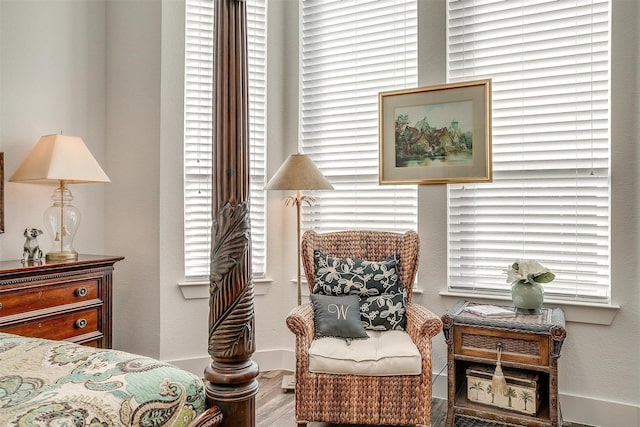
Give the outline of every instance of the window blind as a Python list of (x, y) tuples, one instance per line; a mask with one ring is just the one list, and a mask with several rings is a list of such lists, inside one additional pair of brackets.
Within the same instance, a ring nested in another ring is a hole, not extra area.
[(302, 0), (301, 12), (301, 146), (332, 184), (336, 190), (314, 192), (315, 203), (303, 209), (303, 227), (323, 232), (350, 229), (406, 230), (416, 228), (417, 208), (417, 191), (415, 186), (379, 186), (378, 181), (378, 92), (415, 86), (417, 82), (417, 43), (416, 0), (332, 0)]
[[(190, 278), (206, 277), (209, 273), (211, 220), (212, 176), (212, 109), (214, 4), (212, 0), (186, 0), (185, 65), (185, 150), (184, 201), (185, 277)], [(252, 268), (254, 277), (264, 276), (266, 259), (265, 225), (265, 145), (266, 87), (266, 0), (247, 0), (249, 74), (250, 140), (250, 210), (252, 241)]]
[(555, 281), (544, 285), (546, 294), (557, 298), (604, 301), (610, 298), (609, 259), (609, 68), (609, 0), (512, 0), (508, 1), (472, 0), (448, 0), (448, 77), (451, 82), (487, 78), (493, 79), (493, 184), (449, 185), (448, 227), (449, 289), (505, 293), (509, 290), (505, 270), (516, 258), (535, 259), (556, 273)]

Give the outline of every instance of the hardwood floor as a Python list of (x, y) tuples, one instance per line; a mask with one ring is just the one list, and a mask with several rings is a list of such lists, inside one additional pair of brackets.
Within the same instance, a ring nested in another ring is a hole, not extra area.
[[(256, 427), (289, 427), (296, 426), (295, 417), (295, 394), (292, 392), (284, 392), (281, 387), (283, 375), (290, 374), (286, 371), (270, 371), (260, 373), (258, 379), (260, 386), (259, 391), (256, 397)], [(432, 427), (444, 427), (446, 419), (446, 413), (447, 407), (446, 400), (438, 399), (433, 399), (432, 404), (432, 410), (431, 423)], [(308, 427), (341, 427), (344, 425), (340, 425), (315, 422), (317, 423), (310, 423)], [(566, 423), (565, 427), (589, 427), (584, 425)], [(352, 425), (348, 427), (359, 427)]]

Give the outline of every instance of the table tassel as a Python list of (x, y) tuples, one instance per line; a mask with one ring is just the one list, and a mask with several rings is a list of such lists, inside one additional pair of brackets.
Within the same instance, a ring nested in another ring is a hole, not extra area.
[(502, 346), (498, 344), (497, 351), (497, 361), (495, 370), (492, 379), (492, 394), (497, 395), (502, 395), (506, 394), (507, 390), (507, 384), (501, 366), (501, 360)]

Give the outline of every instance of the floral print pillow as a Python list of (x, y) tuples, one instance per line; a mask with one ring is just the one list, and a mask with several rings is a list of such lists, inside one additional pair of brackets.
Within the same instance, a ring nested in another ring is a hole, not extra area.
[(381, 330), (404, 330), (406, 324), (405, 309), (406, 290), (399, 279), (398, 268), (400, 258), (397, 254), (380, 261), (371, 261), (354, 258), (338, 258), (330, 256), (318, 250), (314, 250), (314, 257), (315, 279), (313, 293), (317, 294), (338, 296), (343, 295), (358, 295), (360, 299), (360, 312), (361, 320), (366, 329)]
[(405, 305), (405, 297), (403, 293), (396, 294), (384, 294), (374, 297), (360, 298), (360, 318), (364, 325), (365, 329), (374, 330), (404, 330), (406, 326)]

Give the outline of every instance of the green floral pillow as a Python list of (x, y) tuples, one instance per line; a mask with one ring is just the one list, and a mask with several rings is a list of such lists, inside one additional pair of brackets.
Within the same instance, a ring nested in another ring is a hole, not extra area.
[(361, 319), (366, 329), (385, 330), (397, 329), (402, 331), (406, 326), (405, 309), (406, 290), (399, 280), (398, 269), (400, 258), (397, 254), (380, 261), (372, 261), (353, 258), (339, 258), (330, 256), (316, 249), (314, 253), (314, 263), (315, 279), (313, 293), (324, 295), (358, 295)]

